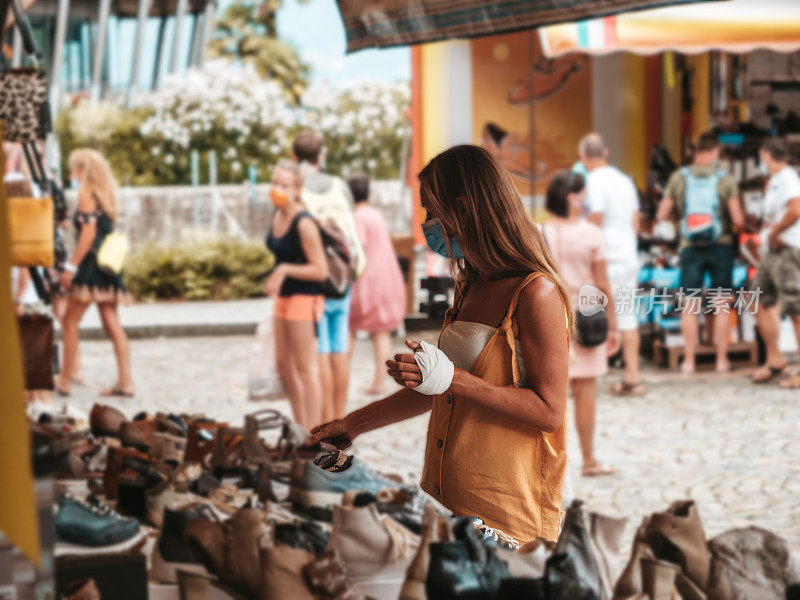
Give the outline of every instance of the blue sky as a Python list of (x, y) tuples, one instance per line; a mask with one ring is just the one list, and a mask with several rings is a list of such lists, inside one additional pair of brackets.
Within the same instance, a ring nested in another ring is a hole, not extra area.
[(343, 24), (334, 0), (308, 0), (302, 3), (297, 0), (284, 0), (283, 6), (277, 13), (279, 35), (296, 47), (302, 59), (312, 66), (312, 81), (342, 82), (354, 79), (369, 78), (397, 81), (406, 81), (410, 79), (410, 52), (408, 48), (362, 50), (349, 55), (345, 54), (345, 34)]

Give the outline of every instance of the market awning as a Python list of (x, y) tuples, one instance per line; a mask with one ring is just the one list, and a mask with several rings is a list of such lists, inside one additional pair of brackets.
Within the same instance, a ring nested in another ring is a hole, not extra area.
[(346, 31), (348, 52), (370, 47), (382, 47), (422, 43), (454, 38), (497, 34), (587, 18), (601, 17), (627, 11), (680, 4), (716, 2), (715, 0), (486, 0), (337, 0)]
[(759, 49), (766, 49), (785, 52), (800, 49), (800, 0), (731, 0), (722, 7), (705, 4), (686, 6), (676, 6), (546, 27), (539, 31), (545, 55), (553, 57), (576, 51), (597, 54), (626, 51), (642, 54), (652, 54), (668, 50), (691, 54), (713, 50), (741, 53)]

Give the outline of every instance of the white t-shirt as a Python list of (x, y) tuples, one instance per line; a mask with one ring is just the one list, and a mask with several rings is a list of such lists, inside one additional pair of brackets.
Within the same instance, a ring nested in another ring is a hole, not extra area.
[(639, 209), (639, 198), (632, 179), (615, 167), (608, 165), (590, 171), (586, 180), (587, 201), (590, 213), (601, 213), (603, 217), (602, 227), (604, 235), (607, 260), (611, 263), (637, 263), (637, 240), (634, 228), (634, 218)]
[[(767, 226), (762, 232), (762, 243), (768, 248), (769, 226), (780, 221), (784, 216), (787, 210), (789, 202), (793, 199), (800, 198), (800, 176), (794, 168), (787, 166), (770, 178), (764, 200), (763, 211), (764, 221)], [(795, 248), (800, 248), (800, 219), (780, 235), (781, 240), (788, 245)]]

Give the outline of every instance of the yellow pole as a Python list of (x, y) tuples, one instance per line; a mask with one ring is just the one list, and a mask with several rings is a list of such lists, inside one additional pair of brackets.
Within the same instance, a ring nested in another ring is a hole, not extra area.
[[(10, 284), (10, 274), (11, 266), (8, 227), (8, 207), (5, 185), (0, 181), (0, 488), (0, 531), (36, 565), (40, 564), (40, 546), (34, 487), (31, 465), (29, 428), (25, 412), (22, 358)], [(5, 158), (0, 145), (0, 164), (5, 164)], [(0, 122), (0, 143), (3, 138)]]

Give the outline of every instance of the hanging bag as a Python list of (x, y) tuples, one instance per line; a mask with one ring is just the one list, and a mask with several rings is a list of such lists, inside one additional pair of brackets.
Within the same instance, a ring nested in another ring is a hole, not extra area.
[(28, 18), (13, 0), (0, 1), (0, 22), (6, 24), (9, 7), (13, 13), (16, 26), (21, 34), (23, 51), (33, 60), (34, 67), (10, 68), (5, 60), (0, 68), (0, 120), (5, 122), (4, 135), (6, 141), (25, 144), (44, 141), (52, 126), (48, 101), (47, 78), (45, 72), (38, 67), (41, 62), (37, 45)]

